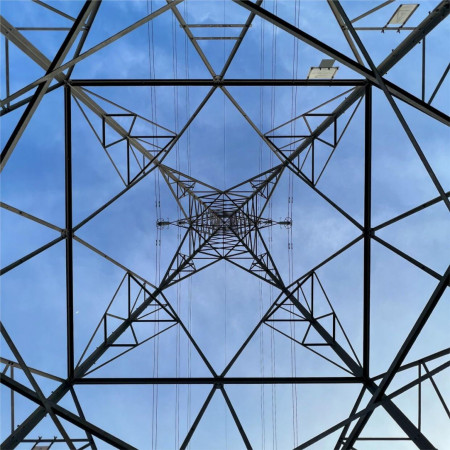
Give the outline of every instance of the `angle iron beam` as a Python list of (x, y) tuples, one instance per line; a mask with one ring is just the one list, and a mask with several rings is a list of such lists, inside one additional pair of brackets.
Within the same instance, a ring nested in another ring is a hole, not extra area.
[[(241, 243), (247, 248), (248, 253), (252, 255), (254, 259), (258, 261), (260, 265), (276, 284), (278, 289), (288, 298), (305, 318), (310, 321), (311, 325), (322, 338), (356, 377), (363, 377), (364, 373), (363, 369), (330, 334), (313, 316), (309, 310), (305, 308), (292, 292), (285, 286), (281, 278), (278, 279), (272, 272), (244, 242)], [(407, 416), (403, 413), (401, 409), (391, 401), (387, 401), (382, 403), (386, 411), (397, 423), (408, 436), (433, 448), (426, 438)], [(365, 384), (368, 390), (374, 395), (380, 387), (372, 380), (365, 378)], [(385, 400), (384, 391), (378, 400)], [(260, 234), (260, 241), (265, 242)], [(450, 272), (449, 266), (448, 272)]]
[(191, 42), (195, 49), (211, 76), (215, 78), (216, 74), (213, 68), (197, 41), (195, 37), (188, 27), (186, 22), (176, 6), (176, 4), (171, 4), (170, 0), (165, 0), (169, 4), (173, 14), (183, 30), (186, 34), (188, 38)]
[(430, 374), (430, 371), (427, 366), (426, 363), (422, 364), (427, 374), (429, 374), (430, 376), (430, 381), (442, 405), (449, 419), (450, 419), (450, 412), (449, 408), (444, 399), (436, 383), (433, 378)]
[[(98, 427), (64, 408), (54, 403), (47, 399), (48, 404), (54, 413), (60, 417), (70, 422), (78, 427), (119, 449), (134, 450), (138, 450), (132, 446)], [(45, 410), (42, 402), (34, 391), (5, 375), (0, 375), (0, 382), (4, 385), (34, 402), (40, 405), (40, 409)], [(14, 448), (14, 446), (6, 447), (4, 442), (1, 448)], [(21, 425), (19, 427), (20, 430)]]
[[(82, 378), (96, 362), (127, 329), (134, 320), (135, 322), (151, 302), (165, 289), (169, 286), (171, 282), (181, 271), (183, 267), (180, 266), (163, 280), (160, 286), (138, 307), (134, 310), (132, 314), (117, 327), (102, 344), (101, 344), (85, 359), (83, 363), (76, 367), (74, 374), (74, 378)], [(45, 416), (46, 413), (44, 408), (38, 408), (23, 421), (20, 428), (17, 429), (3, 442), (2, 447), (7, 448), (13, 448), (19, 444), (25, 437)], [(49, 402), (56, 404), (70, 391), (71, 383), (67, 380), (54, 390), (48, 399)], [(200, 355), (213, 376), (217, 376), (214, 370), (203, 354), (199, 352)], [(201, 249), (201, 247), (191, 254), (185, 265), (196, 256)], [(205, 242), (212, 238), (212, 234)]]
[(65, 429), (59, 420), (56, 416), (49, 403), (22, 357), (19, 351), (11, 338), (7, 332), (2, 322), (0, 322), (0, 332), (7, 345), (17, 360), (26, 377), (33, 388), (37, 397), (40, 401), (44, 409), (50, 416), (56, 427), (61, 434), (70, 449), (75, 450), (75, 447)]
[[(49, 79), (65, 77), (62, 72), (67, 69), (71, 68), (84, 59), (131, 32), (170, 9), (171, 5), (165, 5), (152, 13), (139, 20), (133, 24), (117, 33), (86, 51), (80, 55), (65, 63), (51, 71), (46, 68), (47, 74), (40, 78), (24, 88), (16, 92), (0, 102), (0, 106), (20, 96)], [(16, 28), (11, 25), (6, 19), (0, 15), (0, 31), (19, 47), (25, 54), (29, 54), (29, 42), (22, 35), (18, 40), (16, 34), (19, 33)], [(42, 67), (48, 59), (41, 53), (40, 62), (35, 61)], [(178, 4), (184, 0), (171, 0), (171, 4)]]
[[(368, 69), (335, 49), (327, 45), (305, 32), (286, 21), (248, 0), (233, 0), (233, 1), (283, 30), (350, 68), (363, 76), (372, 83), (381, 88), (379, 81), (373, 71)], [(391, 94), (413, 107), (441, 122), (448, 125), (450, 124), (450, 117), (438, 110), (432, 107), (425, 102), (405, 91), (387, 80), (383, 80)], [(448, 0), (443, 0), (430, 15), (435, 14), (447, 16), (450, 11)], [(437, 24), (443, 19), (440, 16)], [(421, 24), (417, 27), (420, 29)], [(386, 72), (379, 71), (383, 74)]]
[[(363, 385), (357, 398), (353, 406), (349, 416), (353, 416), (357, 411), (366, 391), (366, 389), (364, 385)], [(340, 450), (342, 442), (346, 435), (351, 424), (351, 422), (348, 422), (342, 429), (335, 446), (334, 450)]]
[(38, 4), (43, 7), (63, 17), (72, 21), (73, 23), (76, 19), (75, 18), (63, 12), (58, 9), (47, 4), (42, 1), (38, 0), (32, 0), (33, 2)]
[[(340, 3), (338, 0), (333, 0), (334, 4), (339, 12), (342, 18), (346, 24), (350, 33), (353, 37), (370, 67), (377, 80), (379, 86), (382, 90), (409, 139), (421, 161), (428, 173), (437, 190), (440, 194), (449, 211), (450, 211), (450, 202), (446, 195), (444, 190), (433, 170), (404, 117), (394, 99), (386, 84), (364, 45), (352, 25)], [(425, 36), (422, 41), (425, 42)]]
[(0, 270), (0, 276), (3, 276), (11, 270), (15, 268), (46, 250), (65, 239), (65, 236), (61, 236), (35, 250), (31, 252), (25, 256), (20, 258), (14, 262), (5, 267)]
[(360, 384), (364, 382), (363, 377), (231, 377), (220, 376), (216, 377), (166, 377), (148, 378), (92, 377), (77, 378), (73, 380), (74, 384), (87, 385), (160, 385), (181, 385), (185, 384), (190, 385), (195, 385), (199, 384), (206, 385), (214, 384), (233, 385), (255, 385), (288, 384)]
[[(429, 201), (425, 202), (420, 205), (390, 219), (372, 228), (372, 232), (375, 232), (402, 219), (407, 217), (428, 207), (438, 203), (442, 201), (442, 197), (438, 196)], [(448, 191), (444, 194), (448, 197), (450, 196), (450, 191)]]
[[(73, 387), (71, 387), (70, 392), (79, 416), (82, 420), (86, 421), (86, 419), (82, 408), (75, 391)], [(87, 430), (85, 430), (86, 436), (92, 449), (93, 450), (97, 450), (97, 447), (91, 433)]]
[[(450, 6), (448, 0), (444, 0), (417, 26), (416, 30), (412, 31), (380, 64), (377, 68), (381, 75), (385, 74), (413, 48), (419, 42), (440, 23), (448, 16), (448, 11)], [(363, 96), (365, 91), (365, 87), (356, 87), (345, 99), (311, 134), (310, 138), (305, 139), (286, 159), (283, 165), (291, 168), (292, 163), (298, 155), (308, 148), (314, 139), (321, 134), (339, 117), (353, 104)], [(275, 175), (275, 173), (267, 178), (266, 182), (270, 182)], [(257, 195), (259, 190), (264, 189), (261, 185), (253, 194)], [(283, 167), (280, 167), (279, 171), (283, 171)]]
[[(295, 448), (294, 450), (304, 450), (325, 437), (335, 432), (346, 425), (363, 416), (369, 412), (373, 412), (374, 409), (393, 399), (435, 375), (450, 367), (450, 360), (433, 369), (429, 374), (425, 374), (400, 388), (386, 396), (384, 399), (377, 403), (367, 407), (344, 420), (338, 423), (312, 438)], [(424, 450), (432, 450), (434, 447), (424, 447)]]
[(70, 85), (83, 87), (87, 86), (116, 87), (162, 86), (215, 86), (219, 87), (224, 86), (253, 86), (257, 87), (266, 86), (358, 86), (363, 86), (367, 84), (367, 80), (355, 79), (333, 79), (329, 80), (311, 79), (244, 79), (225, 78), (207, 79), (180, 79), (74, 79), (70, 80)]
[(57, 226), (42, 219), (32, 215), (10, 205), (0, 201), (0, 208), (3, 208), (11, 212), (19, 215), (40, 224), (61, 233), (65, 230)]
[[(412, 257), (386, 241), (382, 239), (376, 235), (372, 234), (372, 239), (390, 250), (410, 263), (414, 265), (422, 270), (439, 281), (442, 279), (442, 276), (438, 273), (424, 264), (417, 260)], [(450, 286), (450, 279), (449, 284)]]
[[(95, 5), (85, 24), (85, 27), (82, 33), (74, 52), (74, 57), (78, 57), (82, 50), (88, 36), (88, 34), (95, 19), (99, 10), (102, 1), (96, 1)], [(66, 75), (66, 79), (70, 80), (73, 70), (75, 69), (75, 65), (72, 65), (67, 71)]]
[(341, 29), (343, 33), (345, 38), (349, 45), (356, 59), (359, 64), (364, 65), (364, 63), (360, 55), (359, 54), (358, 50), (349, 33), (345, 25), (340, 17), (332, 0), (327, 0), (327, 2)]
[[(6, 106), (4, 104), (0, 106), (1, 110), (0, 111), (0, 117), (4, 116), (10, 112), (15, 110), (29, 103), (33, 97), (32, 95), (31, 95), (13, 104), (12, 105), (8, 103)], [(53, 91), (64, 85), (64, 83), (60, 81), (47, 88), (46, 93), (52, 92)]]
[(369, 10), (353, 19), (352, 18), (352, 23), (353, 23), (360, 20), (365, 17), (366, 17), (371, 14), (384, 7), (395, 1), (396, 0), (388, 0), (383, 3)]
[[(131, 144), (141, 153), (154, 164), (155, 168), (159, 166), (164, 158), (160, 160), (153, 157), (137, 139), (129, 137), (127, 131), (112, 117), (107, 115), (103, 108), (90, 97), (80, 87), (74, 86), (71, 89), (72, 94), (98, 116), (101, 118), (105, 117), (105, 122), (121, 136), (128, 139)], [(0, 16), (1, 32), (4, 34), (28, 56), (45, 70), (47, 71), (52, 63), (45, 56), (12, 25)], [(125, 34), (133, 30), (137, 27), (156, 17), (160, 14), (168, 9), (169, 4), (152, 13), (121, 32)], [(214, 86), (208, 93), (182, 130), (184, 132), (192, 121), (200, 111), (216, 88)], [(56, 73), (56, 79), (61, 82), (65, 81), (64, 74)], [(169, 147), (172, 148), (181, 136), (181, 131)], [(180, 185), (179, 181), (167, 172), (167, 176)], [(192, 196), (192, 192), (188, 188), (184, 187), (187, 193)], [(178, 3), (183, 0), (173, 0), (171, 4)], [(111, 39), (115, 40), (115, 34), (113, 37), (104, 42), (110, 43)], [(198, 200), (195, 195), (193, 197)]]
[(364, 174), (364, 233), (363, 278), (363, 369), (365, 378), (370, 378), (370, 322), (371, 314), (370, 310), (371, 278), (371, 227), (372, 211), (371, 207), (372, 195), (371, 193), (372, 189), (372, 87), (367, 86), (365, 96), (365, 113)]
[[(398, 370), (398, 372), (399, 372), (413, 368), (418, 366), (419, 365), (423, 365), (428, 362), (433, 360), (450, 354), (450, 347), (443, 350), (439, 351), (427, 356), (411, 362), (401, 366)], [(377, 377), (372, 377), (373, 382), (374, 381), (382, 379), (386, 373), (382, 373), (382, 374), (375, 376)]]
[[(3, 169), (23, 133), (45, 94), (53, 78), (51, 77), (39, 84), (31, 100), (28, 104), (19, 121), (14, 129), (1, 153), (0, 160), (0, 171)], [(82, 7), (78, 16), (55, 56), (53, 60), (47, 68), (47, 75), (62, 64), (66, 56), (69, 52), (80, 31), (84, 26), (86, 20), (96, 5), (97, 1), (87, 0)]]
[(211, 400), (214, 395), (217, 388), (217, 387), (218, 386), (214, 385), (207, 397), (189, 430), (183, 442), (180, 447), (180, 450), (185, 450), (188, 446), (191, 439), (199, 423)]
[(97, 254), (111, 263), (120, 268), (125, 272), (135, 277), (152, 288), (156, 290), (156, 286), (152, 283), (127, 267), (122, 264), (103, 252), (84, 240), (80, 238), (74, 234), (73, 239), (93, 252)]
[(252, 450), (252, 447), (243, 427), (236, 412), (226, 391), (223, 385), (222, 386), (221, 384), (219, 388), (225, 400), (229, 410), (233, 418), (247, 450)]
[(449, 63), (443, 73), (433, 92), (428, 101), (428, 104), (431, 104), (434, 98), (439, 90), (447, 75), (450, 69), (450, 63)]
[(72, 145), (71, 116), (71, 97), (70, 88), (66, 85), (64, 88), (64, 115), (65, 137), (65, 231), (66, 237), (65, 241), (66, 290), (66, 312), (67, 366), (67, 375), (70, 380), (73, 377), (74, 369), (74, 323), (73, 292), (73, 235), (72, 212)]
[[(46, 372), (27, 366), (30, 373), (38, 375), (42, 377), (50, 379), (54, 381), (60, 382), (60, 383), (65, 381), (61, 378)], [(15, 368), (21, 368), (20, 364), (14, 361), (7, 359), (3, 357), (0, 357), (0, 363), (4, 364), (7, 366)]]
[[(402, 363), (434, 310), (445, 290), (450, 279), (450, 265), (428, 301), (397, 354), (395, 357), (376, 390), (372, 393), (372, 397), (368, 404), (368, 408), (381, 400), (390, 384), (400, 368)], [(351, 448), (371, 416), (372, 410), (361, 417), (353, 429), (345, 445), (344, 449)], [(420, 435), (415, 436), (410, 436), (419, 448), (435, 448), (429, 443), (425, 442), (420, 439)]]

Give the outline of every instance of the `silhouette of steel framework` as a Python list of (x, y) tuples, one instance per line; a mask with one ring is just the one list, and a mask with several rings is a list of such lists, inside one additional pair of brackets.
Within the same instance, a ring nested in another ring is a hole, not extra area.
[[(360, 435), (375, 409), (382, 407), (419, 449), (436, 448), (422, 431), (392, 400), (396, 397), (429, 379), (449, 418), (449, 408), (433, 377), (450, 366), (448, 361), (431, 370), (426, 363), (450, 354), (449, 348), (404, 365), (407, 355), (450, 282), (450, 267), (441, 275), (377, 236), (377, 231), (442, 201), (450, 212), (449, 192), (445, 192), (395, 101), (400, 100), (446, 126), (450, 123), (446, 114), (431, 105), (448, 72), (448, 66), (429, 100), (419, 98), (383, 77), (390, 70), (449, 15), (450, 3), (444, 0), (416, 27), (407, 28), (412, 32), (376, 67), (352, 24), (362, 16), (351, 21), (338, 0), (327, 1), (355, 56), (350, 58), (265, 9), (262, 1), (232, 0), (250, 13), (244, 24), (209, 24), (210, 30), (232, 25), (240, 30), (221, 73), (216, 73), (198, 43), (199, 39), (225, 39), (213, 35), (201, 38), (194, 36), (196, 25), (188, 24), (178, 9), (181, 0), (166, 0), (168, 4), (86, 51), (84, 45), (102, 0), (86, 0), (53, 59), (49, 60), (13, 25), (1, 16), (1, 33), (45, 71), (44, 75), (16, 93), (9, 93), (9, 74), (7, 66), (7, 96), (1, 101), (2, 117), (22, 106), (26, 107), (1, 153), (1, 165), (3, 169), (44, 96), (55, 89), (64, 92), (65, 156), (65, 227), (61, 228), (2, 202), (1, 207), (61, 233), (59, 237), (0, 270), (3, 275), (60, 242), (66, 242), (67, 379), (63, 379), (28, 366), (2, 323), (0, 333), (16, 360), (1, 358), (4, 369), (1, 375), (1, 384), (37, 404), (37, 409), (4, 440), (1, 448), (10, 449), (27, 442), (37, 446), (65, 442), (69, 448), (96, 448), (95, 437), (117, 448), (130, 449), (135, 448), (87, 420), (73, 388), (77, 385), (206, 384), (212, 388), (179, 448), (187, 447), (213, 396), (221, 392), (246, 447), (253, 448), (226, 391), (228, 384), (328, 384), (351, 383), (361, 385), (361, 392), (348, 418), (297, 447), (303, 449), (340, 430), (335, 449), (352, 449), (361, 440)], [(219, 261), (225, 261), (274, 286), (280, 293), (222, 372), (217, 373), (163, 292), (170, 287)], [(154, 285), (77, 236), (76, 232), (154, 171), (159, 171), (178, 204), (183, 217), (175, 221), (159, 219), (158, 227), (179, 227), (184, 235), (159, 285)], [(279, 165), (223, 191), (164, 164), (164, 160), (217, 89), (221, 90), (279, 159)], [(266, 214), (267, 206), (282, 174), (289, 170), (357, 228), (361, 235), (288, 285), (281, 276), (260, 230), (276, 225), (292, 226), (291, 219), (276, 221)], [(211, 75), (209, 79), (72, 79), (72, 72), (76, 64), (168, 10), (173, 13)], [(371, 376), (369, 365), (370, 355), (371, 241), (376, 241), (436, 279), (436, 287), (386, 372), (377, 376)], [(402, 126), (438, 193), (435, 198), (373, 227), (371, 205), (373, 88), (382, 91)], [(363, 79), (230, 79), (225, 75), (256, 15), (361, 75)], [(127, 173), (123, 177), (124, 189), (79, 223), (74, 223), (72, 216), (72, 102), (102, 118), (103, 133), (97, 137), (105, 149), (117, 142), (107, 142), (105, 130), (109, 126), (127, 145)], [(321, 117), (322, 122), (307, 135), (288, 137), (297, 139), (297, 148), (286, 150), (277, 144), (278, 134), (261, 132), (228, 90), (230, 86), (350, 86), (352, 92), (329, 114), (309, 114)], [(123, 346), (125, 353), (151, 339), (139, 340), (134, 333), (133, 324), (157, 321), (163, 325), (158, 334), (178, 325), (182, 329), (210, 371), (210, 377), (106, 378), (87, 377), (96, 362), (112, 347)], [(106, 309), (97, 329), (104, 332), (102, 343), (90, 353), (85, 352), (77, 364), (74, 354), (73, 240), (88, 247), (125, 271), (122, 283), (128, 286), (128, 312), (126, 317), (116, 317)], [(294, 339), (276, 327), (279, 321), (296, 321), (308, 324), (303, 337), (294, 342), (311, 350), (326, 346), (334, 352), (348, 377), (229, 377), (228, 372), (260, 327), (265, 324), (288, 338)], [(325, 142), (334, 152), (340, 140), (336, 125), (340, 116), (362, 101), (364, 106), (364, 218), (361, 224), (318, 189), (317, 182), (321, 175), (315, 168), (314, 143)], [(211, 89), (184, 126), (175, 132), (153, 123), (159, 135), (143, 136), (133, 134), (133, 124), (141, 117), (132, 111), (116, 114), (108, 113), (84, 89), (90, 86), (128, 87), (133, 86), (205, 86)], [(329, 314), (318, 316), (314, 310), (314, 289), (325, 291), (316, 271), (358, 242), (363, 242), (363, 355), (361, 363), (348, 340), (351, 353), (334, 336), (337, 329), (345, 332), (331, 304)], [(48, 413), (62, 437), (50, 439), (26, 438)], [(387, 391), (395, 375), (410, 368), (419, 368), (419, 375), (415, 380), (387, 395)], [(34, 375), (46, 377), (61, 383), (51, 395), (45, 397)], [(61, 417), (85, 431), (84, 439), (71, 438), (60, 421)], [(68, 392), (73, 396), (78, 415), (58, 404)], [(21, 370), (31, 384), (32, 390), (14, 378), (14, 370)], [(127, 330), (132, 330), (135, 342), (124, 344), (116, 343)], [(131, 129), (125, 129), (117, 119), (122, 115), (132, 119)], [(300, 157), (310, 158), (312, 171), (305, 174)], [(142, 154), (143, 164), (135, 171), (130, 160)], [(130, 285), (137, 286), (144, 298), (131, 298)], [(333, 142), (325, 141), (321, 134), (334, 128)], [(150, 139), (166, 139), (164, 146), (148, 146)], [(61, 11), (41, 1), (32, 1), (63, 16)], [(314, 329), (321, 342), (310, 341), (308, 334)], [(325, 317), (332, 318), (332, 331), (322, 324)], [(305, 285), (311, 285), (311, 298), (305, 298)], [(109, 321), (112, 316), (121, 321), (114, 329)], [(368, 15), (392, 2), (388, 1), (363, 15)], [(361, 405), (364, 394), (369, 394), (368, 404)], [(162, 313), (157, 320), (150, 316), (157, 310)], [(390, 437), (364, 438), (390, 441)], [(288, 312), (288, 318), (279, 318), (282, 312)], [(74, 51), (72, 59), (66, 57)]]

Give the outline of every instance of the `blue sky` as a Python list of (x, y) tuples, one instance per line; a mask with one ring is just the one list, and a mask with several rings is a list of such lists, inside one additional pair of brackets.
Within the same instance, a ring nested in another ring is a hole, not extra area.
[[(280, 292), (229, 263), (219, 262), (164, 292), (216, 371), (220, 373)], [(1, 278), (2, 321), (28, 365), (65, 379), (65, 247), (62, 241)], [(171, 226), (160, 231), (161, 245), (158, 258), (156, 219), (176, 220), (181, 213), (165, 181), (154, 172), (75, 234), (154, 285), (167, 268), (179, 242), (179, 230)], [(178, 447), (210, 390), (209, 386), (95, 386), (77, 386), (76, 391), (88, 420), (141, 449)], [(311, 385), (287, 386), (230, 386), (226, 389), (254, 448), (291, 448), (347, 417), (359, 392), (359, 385)], [(278, 164), (278, 160), (219, 88), (163, 163), (220, 189), (231, 187)], [(45, 96), (1, 175), (1, 201), (64, 228), (64, 138), (63, 91), (59, 89)], [(72, 78), (207, 78), (211, 77), (174, 17), (169, 11), (76, 65)], [(372, 327), (371, 376), (386, 371), (438, 281), (379, 244), (372, 242)], [(439, 195), (381, 90), (373, 87), (373, 226)], [(266, 215), (278, 220), (289, 216), (288, 195), (294, 198), (292, 214), (293, 276), (295, 280), (361, 233), (298, 178), (284, 171)], [(326, 56), (272, 26), (256, 17), (226, 75), (230, 78), (305, 78), (310, 68)], [(123, 188), (123, 184), (76, 103), (72, 99), (74, 224), (80, 222)], [(74, 242), (75, 357), (77, 362), (124, 275), (124, 271), (79, 243)], [(209, 376), (209, 372), (178, 325), (95, 372), (98, 377)], [(228, 375), (232, 376), (343, 376), (347, 374), (267, 327), (257, 333)], [(178, 133), (210, 88), (135, 87), (126, 88), (88, 88), (92, 97), (111, 115), (123, 111), (91, 94), (101, 96)], [(363, 221), (364, 105), (362, 101), (317, 187), (359, 222)], [(244, 87), (228, 90), (263, 133), (346, 91), (348, 87)], [(442, 275), (448, 266), (450, 231), (447, 208), (441, 202), (379, 232), (378, 236)], [(362, 353), (362, 276), (363, 246), (361, 241), (316, 272), (360, 360)], [(347, 55), (352, 54), (325, 1), (263, 2), (263, 6)], [(449, 131), (444, 125), (396, 101), (446, 192), (450, 185)], [(2, 209), (2, 268), (58, 236), (57, 232)], [(191, 442), (191, 449), (245, 448), (220, 393), (216, 393)], [(88, 49), (165, 4), (161, 1), (104, 1), (84, 46)], [(406, 360), (412, 361), (449, 346), (450, 297), (447, 290)], [(187, 23), (244, 23), (249, 13), (232, 2), (188, 0), (178, 7)], [(69, 21), (31, 2), (2, 0), (0, 13), (16, 26), (67, 26)], [(429, 382), (423, 384), (424, 406), (423, 431), (440, 450), (450, 445), (447, 417)], [(448, 63), (446, 43), (449, 25), (445, 21), (427, 37), (426, 98), (430, 95)], [(421, 49), (418, 45), (385, 77), (418, 97), (421, 92)], [(409, 33), (363, 31), (359, 33), (376, 65), (381, 62)], [(16, 91), (45, 73), (11, 44), (10, 49), (11, 93)], [(288, 231), (278, 225), (261, 233), (270, 243), (273, 258), (285, 282), (289, 284)], [(64, 38), (64, 32), (23, 31), (24, 35), (51, 60)], [(363, 435), (401, 436), (401, 431), (383, 410), (376, 410)], [(219, 73), (231, 48), (230, 41), (199, 42), (215, 71)], [(398, 5), (398, 1), (360, 21), (361, 26), (383, 26)], [(415, 423), (417, 388), (395, 400)], [(351, 19), (381, 2), (370, 1), (345, 1), (341, 2)], [(23, 111), (23, 107), (2, 117), (2, 148)], [(2, 441), (9, 433), (9, 389), (2, 388)], [(34, 404), (16, 395), (17, 424), (22, 422), (34, 409)], [(448, 114), (449, 82), (447, 78), (432, 104)], [(47, 416), (29, 436), (52, 436), (58, 433)], [(419, 23), (438, 2), (424, 1), (410, 20), (411, 27)], [(48, 2), (76, 17), (81, 1)], [(408, 371), (396, 376), (388, 393), (414, 379), (417, 372)], [(444, 371), (435, 377), (443, 396), (450, 399), (450, 383)], [(119, 169), (124, 169), (124, 147), (118, 143), (110, 152)], [(123, 312), (126, 296), (122, 286), (110, 311)], [(331, 449), (340, 433), (334, 434), (310, 448)], [(49, 396), (59, 383), (37, 377), (43, 391)], [(143, 340), (154, 332), (153, 324), (140, 324), (136, 331)], [(341, 64), (335, 78), (362, 78)], [(390, 444), (358, 443), (360, 449), (391, 448)], [(83, 106), (97, 132), (102, 121)], [(67, 395), (60, 404), (74, 412), (74, 404)], [(70, 436), (83, 436), (82, 431), (67, 423)], [(302, 126), (298, 120), (283, 130), (299, 132)], [(3, 340), (0, 356), (13, 359)], [(143, 121), (137, 122), (143, 133), (155, 131)], [(327, 113), (339, 104), (340, 98), (319, 111)], [(415, 448), (410, 442), (398, 442), (395, 449)], [(1, 73), (1, 97), (5, 98), (5, 72)], [(109, 349), (97, 365), (118, 353)], [(326, 300), (320, 297), (317, 306), (327, 313)], [(102, 337), (97, 335), (87, 353), (95, 349)], [(17, 380), (28, 386), (26, 378), (16, 369)], [(337, 122), (343, 128), (352, 109)], [(288, 331), (301, 336), (301, 324)], [(442, 358), (429, 364), (430, 369), (443, 362)], [(0, 63), (4, 66), (4, 36)], [(101, 449), (110, 447), (98, 440)]]

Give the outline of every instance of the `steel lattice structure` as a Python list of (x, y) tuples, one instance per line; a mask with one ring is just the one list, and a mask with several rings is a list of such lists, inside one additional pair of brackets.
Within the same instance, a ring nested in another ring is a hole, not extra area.
[[(246, 448), (255, 448), (248, 430), (240, 418), (239, 407), (226, 393), (230, 385), (356, 385), (362, 388), (351, 411), (342, 410), (346, 418), (299, 445), (297, 450), (313, 446), (332, 434), (338, 434), (334, 449), (363, 448), (364, 441), (393, 441), (380, 429), (375, 437), (360, 436), (375, 411), (384, 410), (403, 432), (402, 440), (421, 449), (439, 448), (421, 427), (421, 396), (418, 423), (393, 400), (399, 395), (430, 382), (440, 405), (450, 420), (448, 402), (434, 378), (450, 366), (448, 359), (429, 369), (430, 364), (450, 354), (450, 346), (406, 364), (406, 358), (450, 284), (450, 266), (441, 274), (383, 239), (376, 233), (437, 204), (450, 211), (449, 196), (415, 136), (414, 126), (406, 120), (400, 103), (414, 109), (421, 117), (448, 126), (450, 117), (432, 104), (447, 75), (448, 65), (427, 102), (425, 98), (425, 37), (448, 18), (450, 1), (443, 0), (415, 27), (402, 27), (410, 33), (376, 66), (358, 34), (355, 22), (391, 4), (389, 0), (351, 21), (339, 0), (325, 0), (352, 52), (352, 57), (340, 52), (273, 12), (261, 1), (234, 0), (229, 3), (247, 12), (244, 24), (189, 24), (180, 10), (184, 0), (172, 0), (97, 45), (86, 49), (87, 38), (95, 23), (102, 20), (102, 0), (88, 0), (80, 4), (78, 16), (73, 18), (47, 3), (33, 0), (36, 4), (71, 20), (65, 39), (53, 58), (49, 59), (6, 17), (1, 16), (1, 31), (7, 45), (14, 45), (45, 72), (43, 76), (13, 93), (9, 93), (9, 63), (6, 49), (6, 95), (1, 102), (3, 117), (23, 108), (1, 154), (1, 170), (8, 171), (8, 162), (44, 98), (51, 92), (64, 97), (65, 183), (65, 224), (62, 228), (2, 201), (1, 208), (60, 233), (58, 237), (0, 269), (3, 277), (31, 259), (61, 243), (65, 244), (65, 316), (67, 377), (61, 378), (39, 368), (30, 367), (10, 335), (10, 326), (2, 321), (2, 384), (11, 394), (12, 431), (6, 435), (1, 448), (10, 449), (27, 443), (37, 449), (59, 444), (72, 448), (101, 448), (105, 443), (120, 449), (136, 448), (97, 425), (95, 418), (86, 416), (74, 390), (80, 386), (205, 385), (211, 389), (192, 419), (179, 448), (187, 448), (214, 396), (222, 396)], [(268, 285), (277, 293), (223, 371), (217, 371), (194, 337), (195, 331), (188, 327), (170, 296), (170, 290), (218, 262), (225, 262)], [(78, 232), (151, 174), (158, 174), (175, 201), (179, 219), (157, 218), (158, 236), (172, 229), (183, 236), (157, 285), (81, 238)], [(232, 187), (220, 189), (165, 162), (216, 92), (224, 94), (277, 159), (273, 166)], [(316, 194), (358, 231), (358, 236), (301, 275), (295, 272), (291, 283), (281, 274), (264, 233), (276, 226), (296, 227), (292, 218), (273, 219), (270, 206), (281, 179), (287, 174)], [(137, 79), (73, 78), (72, 71), (84, 60), (163, 14), (172, 14), (209, 73), (209, 78), (143, 78)], [(434, 292), (425, 300), (408, 333), (385, 372), (377, 375), (370, 369), (371, 351), (372, 248), (374, 241), (435, 280)], [(435, 188), (436, 197), (374, 226), (372, 207), (373, 118), (378, 114), (372, 98), (375, 91), (383, 94)], [(231, 78), (226, 75), (256, 17), (357, 74), (354, 79), (254, 78)], [(107, 154), (116, 145), (123, 145), (124, 171), (114, 165), (124, 185), (122, 190), (83, 219), (75, 222), (73, 203), (73, 147), (78, 139), (73, 114), (78, 107)], [(118, 289), (127, 288), (124, 315), (117, 315), (110, 301), (78, 362), (76, 356), (74, 257), (74, 243), (80, 244), (122, 270), (123, 276)], [(306, 133), (292, 134), (279, 127), (264, 133), (231, 92), (234, 87), (284, 87), (324, 89), (339, 87), (349, 88), (329, 112), (313, 109), (299, 116), (309, 128)], [(232, 376), (228, 373), (261, 327), (266, 326), (346, 372), (346, 376)], [(95, 370), (175, 327), (186, 337), (209, 372), (208, 376), (133, 377), (89, 375)], [(109, 106), (88, 90), (96, 88), (121, 89), (157, 87), (207, 88), (207, 94), (186, 122), (173, 131), (144, 117), (109, 101)], [(362, 222), (319, 189), (317, 184), (361, 103), (364, 157)], [(362, 318), (357, 322), (362, 331), (361, 362), (346, 332), (318, 271), (358, 243), (362, 245)], [(419, 45), (423, 44), (422, 98), (387, 79), (386, 74)], [(216, 72), (199, 42), (229, 39), (233, 44), (221, 71)], [(37, 406), (17, 427), (14, 421), (14, 392)], [(60, 436), (29, 437), (46, 415), (54, 422)], [(391, 391), (393, 378), (409, 370), (419, 371), (417, 377)], [(49, 395), (40, 388), (38, 376), (58, 383)], [(158, 322), (157, 332), (143, 338), (136, 328)], [(239, 33), (231, 37), (217, 36), (217, 29), (236, 27)], [(329, 150), (325, 164), (319, 162), (318, 145), (326, 145)], [(86, 434), (80, 440), (67, 429), (67, 421)], [(326, 310), (314, 310), (320, 294), (329, 303)], [(69, 394), (76, 407), (76, 413), (60, 403)], [(136, 129), (142, 119), (152, 126), (146, 135)], [(201, 36), (195, 34), (202, 26), (212, 33)], [(301, 334), (292, 335), (293, 327), (301, 327)], [(310, 126), (311, 119), (320, 120), (315, 127)], [(387, 25), (373, 30), (390, 31)], [(288, 138), (290, 146), (279, 143)], [(27, 381), (16, 378), (21, 372)], [(132, 343), (122, 339), (132, 335)], [(96, 129), (93, 118), (101, 125)]]

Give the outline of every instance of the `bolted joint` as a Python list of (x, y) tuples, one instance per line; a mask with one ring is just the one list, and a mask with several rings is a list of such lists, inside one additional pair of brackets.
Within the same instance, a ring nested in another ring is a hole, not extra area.
[(70, 237), (73, 238), (74, 232), (72, 230), (62, 229), (61, 232), (61, 236), (62, 238), (66, 238)]

